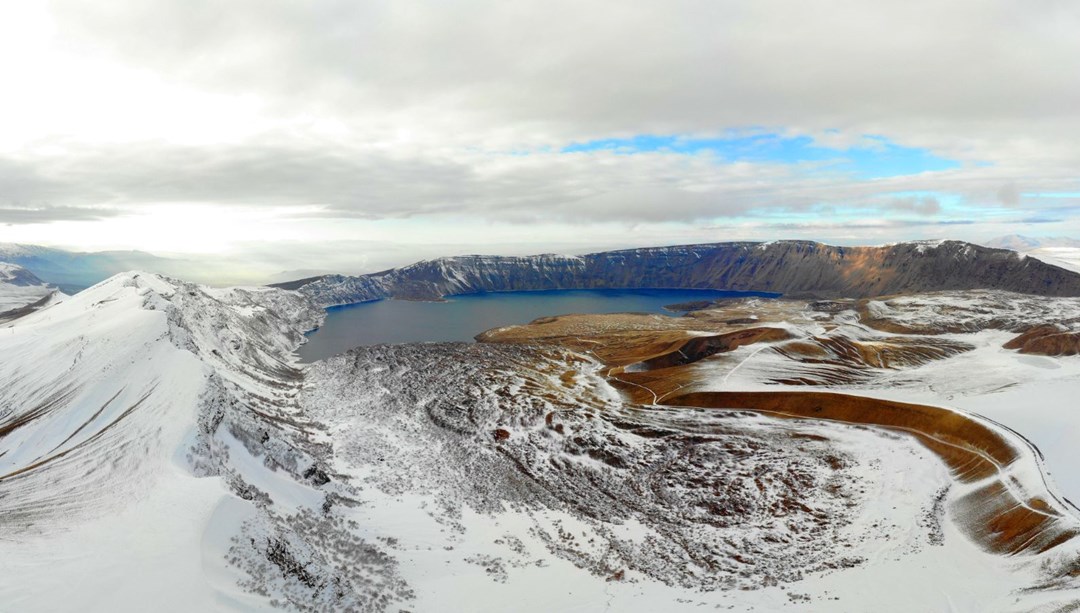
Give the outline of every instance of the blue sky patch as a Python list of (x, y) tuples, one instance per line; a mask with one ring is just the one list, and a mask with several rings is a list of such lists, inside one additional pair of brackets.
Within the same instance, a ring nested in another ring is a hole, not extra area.
[(629, 155), (638, 153), (663, 152), (688, 155), (710, 153), (728, 162), (738, 161), (781, 164), (820, 163), (833, 171), (850, 173), (862, 179), (872, 179), (915, 174), (923, 172), (948, 170), (960, 167), (959, 162), (937, 156), (926, 149), (900, 146), (881, 136), (865, 135), (861, 145), (846, 149), (833, 148), (816, 145), (813, 138), (807, 136), (787, 137), (773, 133), (756, 134), (714, 138), (696, 138), (673, 135), (639, 135), (627, 138), (605, 139), (570, 144), (562, 149), (563, 153), (606, 151)]

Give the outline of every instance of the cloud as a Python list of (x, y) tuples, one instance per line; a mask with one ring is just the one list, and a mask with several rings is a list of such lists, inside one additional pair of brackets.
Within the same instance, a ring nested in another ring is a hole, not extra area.
[(998, 200), (1003, 204), (1007, 206), (1014, 207), (1020, 205), (1020, 192), (1018, 187), (1013, 183), (1005, 184), (998, 190), (997, 195)]
[(976, 224), (976, 220), (966, 219), (956, 219), (931, 221), (914, 219), (866, 219), (860, 220), (837, 222), (788, 222), (770, 223), (762, 228), (771, 231), (783, 231), (814, 232), (819, 233), (824, 232), (860, 230), (876, 230), (919, 229), (939, 227), (968, 226)]
[[(943, 211), (939, 193), (961, 202), (960, 211), (1000, 207), (996, 193), (1001, 180), (999, 167), (975, 167), (866, 180), (816, 162), (725, 161), (709, 151), (691, 154), (650, 151), (627, 155), (608, 149), (578, 152), (541, 151), (525, 154), (459, 150), (404, 150), (293, 139), (267, 139), (232, 145), (172, 145), (157, 143), (66, 147), (61, 154), (44, 154), (0, 161), (9, 191), (0, 196), (13, 209), (33, 208), (43, 220), (53, 208), (57, 219), (102, 217), (159, 205), (193, 203), (289, 210), (291, 216), (312, 219), (381, 219), (466, 217), (479, 220), (514, 223), (558, 222), (578, 225), (601, 221), (696, 223), (705, 220), (750, 216), (775, 216), (829, 209), (852, 214), (935, 216)], [(1027, 178), (1029, 184), (1045, 192), (1066, 190), (1072, 178)], [(1069, 205), (1064, 198), (1055, 208)]]
[(760, 125), (841, 134), (886, 134), (961, 149), (990, 142), (1017, 144), (1077, 129), (1073, 102), (1080, 94), (1080, 83), (1060, 75), (1080, 73), (1076, 26), (1080, 25), (1080, 10), (1068, 2), (1027, 3), (1018, 0), (900, 1), (865, 3), (843, 0), (793, 4), (782, 0), (655, 0), (632, 3), (604, 0), (583, 4), (566, 0), (506, 4), (492, 0), (396, 3), (331, 0), (326, 2), (173, 0), (107, 3), (61, 0), (53, 4), (66, 45), (75, 50), (138, 66), (197, 89), (226, 94), (258, 93), (280, 112), (304, 112), (366, 122), (380, 116), (383, 125), (396, 130), (399, 122), (457, 143), (537, 140), (553, 144), (637, 134), (699, 134)]
[[(754, 222), (763, 234), (823, 214), (899, 230), (914, 217), (1070, 219), (1074, 212), (1019, 196), (1023, 192), (1075, 192), (1080, 161), (1080, 81), (1061, 77), (1080, 73), (1080, 5), (1070, 2), (888, 0), (871, 3), (841, 0), (815, 2), (700, 0), (497, 2), (486, 0), (392, 2), (241, 0), (225, 3), (208, 0), (54, 0), (48, 4), (0, 7), (0, 61), (9, 94), (0, 100), (0, 204), (9, 220), (101, 220), (174, 202), (285, 211), (300, 224), (413, 219), (438, 227), (451, 222), (547, 228), (536, 240), (558, 241), (567, 232), (616, 220), (631, 228), (678, 224), (688, 234), (703, 224)], [(841, 152), (849, 162), (783, 155), (768, 147), (738, 156), (686, 145), (734, 137)], [(644, 150), (630, 157), (606, 148), (573, 148), (573, 143), (624, 142), (640, 136), (678, 139), (683, 150)], [(907, 152), (904, 173), (876, 173), (880, 160)]]
[(49, 180), (42, 176), (40, 170), (35, 164), (13, 159), (6, 159), (0, 156), (0, 206), (7, 205), (22, 204), (37, 199), (47, 199), (53, 186)]
[(47, 223), (57, 221), (87, 221), (100, 220), (119, 215), (121, 211), (114, 209), (74, 207), (43, 207), (39, 208), (0, 208), (0, 224), (17, 225)]
[(927, 216), (936, 215), (942, 211), (942, 207), (938, 198), (931, 196), (923, 195), (892, 199), (887, 206), (890, 209), (900, 211), (911, 212), (920, 215)]

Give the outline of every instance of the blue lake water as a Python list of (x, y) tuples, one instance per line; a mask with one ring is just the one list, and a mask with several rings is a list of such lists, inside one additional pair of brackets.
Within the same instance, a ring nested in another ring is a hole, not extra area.
[(772, 297), (776, 295), (751, 292), (652, 289), (606, 290), (561, 290), (483, 293), (450, 297), (447, 302), (420, 302), (385, 300), (328, 308), (325, 322), (319, 329), (309, 334), (309, 341), (298, 350), (302, 362), (312, 362), (341, 353), (357, 346), (390, 343), (460, 341), (472, 341), (474, 336), (491, 328), (516, 324), (524, 324), (541, 317), (575, 313), (657, 312), (676, 314), (662, 309), (666, 305), (691, 301), (750, 296)]

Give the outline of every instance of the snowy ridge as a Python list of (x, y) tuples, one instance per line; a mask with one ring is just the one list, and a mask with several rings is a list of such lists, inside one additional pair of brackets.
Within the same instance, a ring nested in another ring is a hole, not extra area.
[[(124, 273), (71, 298), (0, 328), (0, 351), (6, 358), (0, 368), (0, 469), (0, 551), (5, 577), (0, 600), (21, 610), (64, 610), (77, 599), (93, 610), (135, 610), (144, 606), (150, 594), (188, 609), (264, 609), (272, 600), (317, 603), (323, 598), (346, 604), (360, 592), (353, 583), (393, 572), (378, 558), (372, 568), (359, 563), (343, 576), (333, 556), (364, 545), (318, 514), (326, 501), (348, 496), (349, 486), (335, 482), (324, 470), (329, 452), (316, 425), (305, 418), (294, 400), (303, 378), (286, 357), (302, 340), (301, 330), (317, 325), (321, 314), (296, 294), (263, 288), (215, 290), (143, 273)], [(297, 555), (306, 555), (303, 574), (293, 567)], [(335, 574), (337, 588), (325, 584)]]
[(26, 257), (45, 252), (50, 251), (50, 248), (11, 243), (0, 243), (0, 260), (9, 261), (18, 258)]
[[(1078, 554), (1072, 541), (1038, 554), (997, 555), (981, 548), (962, 524), (965, 499), (986, 483), (958, 481), (930, 450), (901, 432), (813, 420), (785, 421), (743, 411), (638, 405), (615, 392), (593, 354), (537, 345), (430, 344), (366, 347), (302, 368), (289, 356), (324, 314), (298, 292), (264, 288), (213, 289), (145, 273), (125, 273), (0, 327), (0, 552), (0, 603), (20, 611), (85, 610), (209, 610), (402, 611), (699, 610), (703, 607), (767, 610), (1030, 610), (1074, 601), (1075, 585), (1066, 580)], [(1014, 378), (1045, 371), (1046, 382), (1061, 383), (1037, 356), (990, 356), (991, 345), (1009, 332), (940, 333), (933, 343), (910, 333), (914, 355), (935, 354), (932, 360), (888, 358), (859, 367), (866, 376), (847, 385), (861, 393), (940, 397), (944, 384), (981, 402), (1006, 369), (1026, 365)], [(1043, 304), (1046, 318), (1068, 317), (1072, 302), (988, 293), (972, 295), (966, 312), (962, 294), (882, 300), (873, 315), (898, 326), (939, 325), (952, 314), (962, 326), (1017, 325), (1027, 306), (992, 306), (1027, 299)], [(778, 351), (749, 345), (700, 363), (701, 381), (721, 389), (759, 389), (808, 365)], [(808, 307), (777, 326), (797, 336), (790, 343), (821, 337), (836, 359), (898, 335), (861, 324), (857, 310), (814, 311)], [(1069, 503), (1055, 498), (1034, 502), (1048, 487), (1033, 448), (1017, 441), (1021, 460), (999, 466), (1008, 494), (1031, 512), (1056, 512), (1075, 524)], [(440, 274), (455, 275), (459, 262), (433, 261)], [(771, 302), (746, 302), (768, 321)], [(476, 273), (501, 266), (497, 261), (468, 263)]]
[(632, 288), (716, 289), (773, 292), (787, 295), (854, 298), (939, 290), (989, 288), (1043, 295), (1080, 296), (1080, 274), (1006, 251), (982, 247), (958, 241), (921, 241), (876, 247), (836, 247), (808, 241), (777, 241), (769, 243), (740, 242), (622, 250), (575, 256), (542, 255), (526, 257), (463, 256), (430, 260), (383, 272), (354, 277), (335, 275), (317, 278), (302, 284), (291, 284), (322, 307), (387, 298), (414, 300), (439, 300), (448, 295), (479, 292), (555, 289)]
[(30, 272), (17, 265), (4, 262), (0, 262), (0, 283), (22, 286), (31, 285), (43, 285), (44, 283)]
[(50, 286), (22, 267), (12, 264), (0, 261), (0, 322), (11, 320), (47, 303), (53, 297), (58, 298), (63, 297), (55, 287)]

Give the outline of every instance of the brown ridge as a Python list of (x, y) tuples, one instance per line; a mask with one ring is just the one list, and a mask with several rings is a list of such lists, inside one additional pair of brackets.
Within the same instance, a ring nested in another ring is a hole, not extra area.
[[(815, 419), (876, 427), (908, 434), (941, 459), (957, 481), (975, 487), (952, 502), (952, 512), (964, 533), (990, 551), (1005, 555), (1046, 552), (1080, 535), (1075, 518), (1060, 511), (1061, 505), (1050, 505), (1054, 494), (1044, 487), (1041, 494), (1022, 499), (1002, 471), (1016, 461), (1025, 461), (1016, 445), (1003, 432), (974, 417), (943, 408), (843, 394), (799, 391), (739, 392), (698, 391), (704, 382), (691, 363), (744, 344), (781, 340), (779, 328), (750, 328), (713, 336), (691, 337), (687, 331), (672, 329), (672, 322), (661, 319), (650, 332), (641, 319), (578, 316), (574, 324), (584, 335), (574, 336), (562, 317), (563, 327), (553, 334), (546, 330), (551, 324), (536, 323), (481, 335), (478, 340), (505, 342), (545, 342), (580, 351), (585, 350), (605, 364), (609, 382), (635, 403), (752, 411), (784, 419)], [(923, 363), (971, 349), (965, 344), (923, 338), (893, 337), (870, 343), (837, 337), (815, 337), (779, 343), (775, 349), (790, 360), (820, 369), (823, 377), (844, 376), (855, 367), (891, 368)], [(1054, 575), (1060, 577), (1080, 574), (1080, 560)], [(829, 374), (840, 367), (845, 371)], [(587, 322), (598, 322), (592, 329)]]
[(1031, 329), (1005, 343), (1003, 347), (1007, 349), (1017, 349), (1020, 353), (1052, 356), (1070, 356), (1080, 354), (1080, 332), (1067, 331), (1053, 325), (1042, 325)]
[(762, 342), (785, 340), (792, 338), (791, 334), (783, 328), (760, 327), (745, 329), (718, 335), (700, 336), (690, 337), (668, 352), (644, 360), (640, 363), (647, 371), (689, 364), (714, 355), (731, 351), (741, 346)]
[(963, 483), (987, 482), (956, 501), (954, 509), (962, 527), (972, 538), (992, 551), (1003, 554), (1042, 553), (1077, 536), (1076, 522), (1057, 511), (1043, 498), (1020, 499), (1008, 485), (1000, 471), (1021, 458), (1016, 448), (996, 430), (968, 416), (942, 408), (836, 393), (782, 391), (778, 392), (699, 392), (677, 395), (661, 403), (666, 405), (755, 411), (782, 418), (805, 418), (867, 425), (903, 432), (912, 436), (945, 462), (956, 479)]

